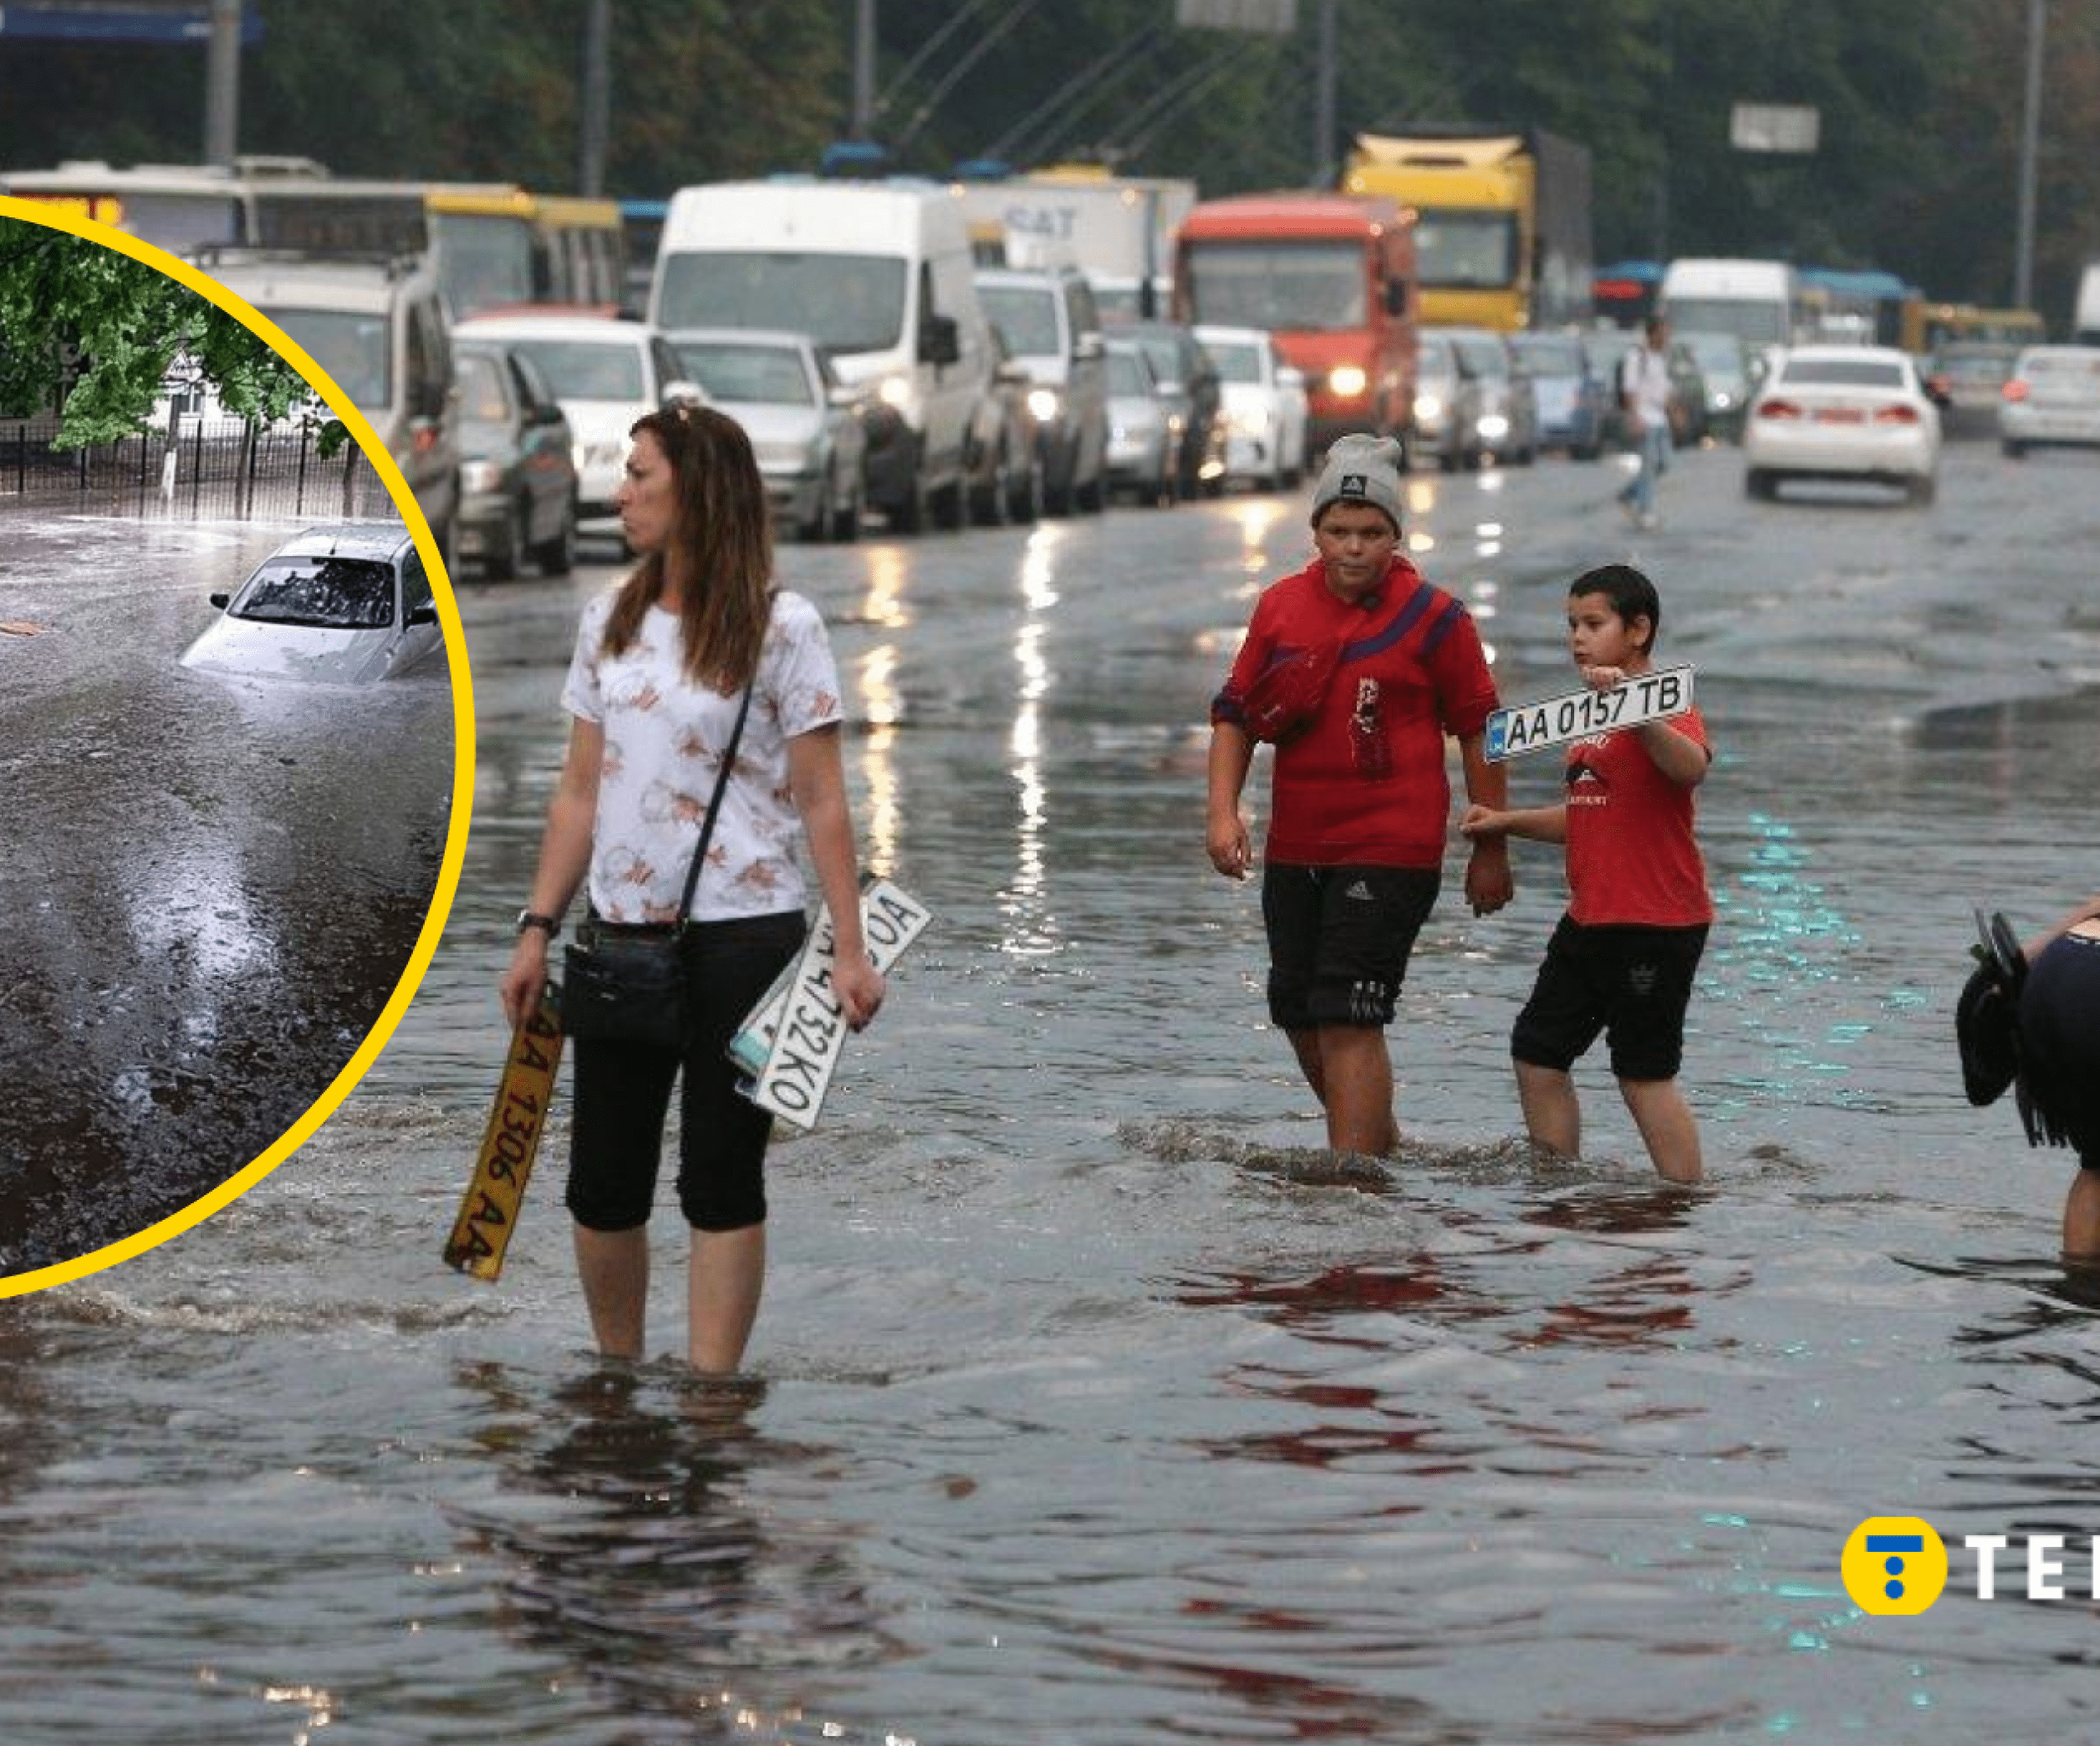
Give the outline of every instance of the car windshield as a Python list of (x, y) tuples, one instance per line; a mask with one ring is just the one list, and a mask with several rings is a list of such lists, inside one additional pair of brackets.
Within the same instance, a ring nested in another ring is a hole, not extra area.
[(1673, 328), (1679, 332), (1702, 329), (1735, 334), (1754, 345), (1783, 345), (1790, 340), (1787, 304), (1777, 299), (1710, 299), (1677, 296), (1669, 299), (1667, 312)]
[(1985, 352), (1944, 355), (1937, 362), (1937, 371), (1955, 380), (1987, 384), (1995, 386), (2003, 384), (2011, 368), (2011, 355)]
[(781, 329), (808, 334), (833, 355), (894, 350), (900, 342), (904, 327), (907, 281), (906, 263), (901, 258), (829, 253), (679, 252), (663, 258), (660, 321), (665, 328), (711, 326)]
[(1783, 367), (1781, 380), (1789, 386), (1808, 385), (1867, 386), (1899, 389), (1904, 386), (1904, 373), (1899, 363), (1869, 360), (1809, 359), (1790, 358)]
[(1581, 348), (1575, 340), (1534, 336), (1515, 342), (1532, 375), (1541, 376), (1583, 375), (1585, 367)]
[(716, 402), (808, 406), (816, 401), (801, 355), (782, 345), (696, 341), (677, 347), (684, 367)]
[(1706, 373), (1741, 375), (1746, 368), (1741, 342), (1732, 335), (1710, 334), (1681, 334), (1680, 342)]
[(638, 345), (622, 340), (550, 340), (520, 339), (511, 342), (513, 349), (536, 365), (556, 398), (642, 402), (648, 398), (644, 380), (642, 353)]
[(1108, 391), (1113, 395), (1132, 397), (1144, 397), (1150, 392), (1150, 384), (1139, 357), (1120, 348), (1110, 350), (1107, 355)]
[(388, 407), (391, 401), (389, 323), (384, 314), (276, 308), (265, 310), (349, 397), (353, 404), (369, 416)]
[(1366, 321), (1366, 269), (1363, 244), (1344, 242), (1321, 242), (1302, 244), (1200, 241), (1187, 245), (1188, 281), (1195, 320), (1293, 332), (1360, 329)]
[(237, 594), (229, 609), (230, 616), (258, 622), (346, 630), (388, 629), (394, 620), (394, 582), (391, 567), (381, 562), (349, 558), (275, 556), (266, 561)]
[(1260, 347), (1250, 343), (1206, 340), (1202, 343), (1215, 364), (1221, 380), (1229, 383), (1261, 383), (1262, 378)]
[(460, 393), (460, 416), (467, 426), (508, 427), (513, 416), (506, 390), (503, 373), (495, 355), (461, 350), (456, 354), (456, 366)]
[(1468, 374), (1478, 377), (1500, 377), (1507, 374), (1507, 361), (1502, 345), (1496, 340), (1462, 337), (1453, 341), (1457, 355)]
[(1058, 335), (1055, 293), (1046, 287), (979, 285), (979, 299), (987, 319), (1001, 329), (1013, 355), (1054, 357), (1063, 351)]
[(1516, 279), (1519, 233), (1516, 215), (1510, 212), (1452, 209), (1420, 213), (1415, 232), (1419, 282), (1423, 287), (1435, 288), (1478, 288), (1504, 287)]

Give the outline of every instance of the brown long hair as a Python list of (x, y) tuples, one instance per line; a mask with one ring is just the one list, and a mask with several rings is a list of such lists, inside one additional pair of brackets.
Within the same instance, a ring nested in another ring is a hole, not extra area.
[[(661, 447), (675, 477), (680, 509), (670, 541), (691, 564), (680, 615), (687, 676), (726, 692), (742, 689), (757, 671), (769, 618), (772, 564), (772, 528), (764, 485), (747, 434), (737, 421), (711, 407), (677, 406), (649, 413), (632, 424), (630, 436), (650, 433)], [(608, 620), (604, 649), (616, 656), (634, 643), (647, 611), (664, 591), (664, 555), (650, 553), (622, 586)]]

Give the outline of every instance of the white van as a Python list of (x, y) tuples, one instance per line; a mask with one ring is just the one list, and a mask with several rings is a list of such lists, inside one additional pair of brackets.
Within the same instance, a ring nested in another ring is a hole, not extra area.
[(928, 184), (782, 179), (684, 187), (672, 197), (665, 216), (650, 302), (649, 319), (676, 344), (680, 330), (726, 327), (804, 331), (828, 354), (839, 378), (869, 399), (868, 498), (900, 529), (916, 530), (930, 508), (944, 523), (958, 524), (966, 516), (972, 421), (991, 396), (994, 364), (976, 289), (966, 227), (959, 207), (944, 188)]
[(1772, 361), (1776, 353), (1797, 343), (1804, 331), (1805, 314), (1799, 276), (1788, 263), (1769, 260), (1689, 258), (1672, 261), (1664, 274), (1658, 306), (1675, 332), (1715, 331), (1734, 334)]
[(2086, 264), (2082, 270), (2074, 309), (2073, 342), (2080, 345), (2100, 345), (2100, 261)]

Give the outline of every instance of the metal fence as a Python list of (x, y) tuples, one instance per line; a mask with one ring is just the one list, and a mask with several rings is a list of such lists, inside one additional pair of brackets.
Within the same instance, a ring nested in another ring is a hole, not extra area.
[(375, 470), (354, 440), (324, 461), (319, 453), (319, 432), (310, 428), (191, 416), (180, 418), (171, 430), (68, 451), (53, 447), (55, 420), (0, 421), (0, 499), (92, 513), (215, 518), (324, 517), (394, 518), (399, 512)]

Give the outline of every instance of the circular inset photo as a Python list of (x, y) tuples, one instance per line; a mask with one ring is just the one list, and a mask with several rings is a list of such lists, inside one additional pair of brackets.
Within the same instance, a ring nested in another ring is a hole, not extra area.
[[(415, 263), (276, 258), (225, 264), (228, 283), (251, 265), (296, 283), (285, 309), (359, 384), (338, 383), (288, 319), (279, 325), (199, 268), (97, 222), (0, 198), (0, 1297), (76, 1278), (156, 1244), (222, 1207), (291, 1154), (358, 1081), (398, 1022), (436, 947), (458, 878), (472, 789), (472, 705), (462, 632), (442, 561), (457, 503), (451, 383), (415, 380)], [(426, 503), (380, 434), (400, 425), (400, 452), (431, 476)]]

